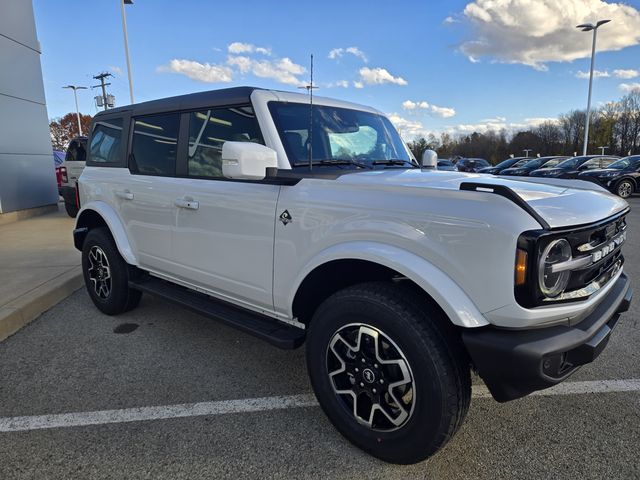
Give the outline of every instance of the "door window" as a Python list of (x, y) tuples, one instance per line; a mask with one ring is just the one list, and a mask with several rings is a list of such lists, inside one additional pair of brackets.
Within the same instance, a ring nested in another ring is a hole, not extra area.
[(160, 176), (175, 176), (178, 144), (179, 122), (180, 117), (178, 113), (170, 114), (146, 116), (135, 118), (129, 167), (132, 173)]
[(188, 176), (212, 178), (222, 178), (222, 146), (227, 141), (234, 141), (251, 142), (264, 144), (252, 106), (241, 106), (236, 107), (218, 108), (191, 112), (189, 116), (188, 169)]
[[(114, 118), (96, 122), (91, 139), (90, 150), (90, 162), (95, 164), (110, 163), (118, 163), (120, 159), (122, 132), (122, 118)], [(81, 155), (77, 148), (77, 154), (74, 159), (79, 160)], [(66, 160), (70, 160), (69, 153)]]

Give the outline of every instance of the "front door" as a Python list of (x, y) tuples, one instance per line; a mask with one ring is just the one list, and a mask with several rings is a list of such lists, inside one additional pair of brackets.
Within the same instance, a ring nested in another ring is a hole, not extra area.
[(181, 193), (175, 200), (177, 205), (176, 229), (173, 237), (172, 256), (175, 263), (175, 271), (181, 279), (202, 288), (219, 297), (258, 310), (273, 310), (272, 286), (274, 231), (279, 186), (260, 182), (227, 180), (222, 177), (221, 145), (227, 140), (262, 143), (262, 137), (251, 106), (237, 106), (189, 112), (183, 116), (183, 121), (188, 122), (188, 149), (186, 157), (186, 175), (180, 179)]

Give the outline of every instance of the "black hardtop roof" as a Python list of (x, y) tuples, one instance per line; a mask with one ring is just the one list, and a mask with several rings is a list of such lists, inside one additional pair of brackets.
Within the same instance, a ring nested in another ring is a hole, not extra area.
[(220, 105), (236, 105), (249, 103), (252, 92), (261, 89), (257, 87), (242, 86), (223, 89), (205, 91), (159, 99), (115, 108), (100, 112), (94, 118), (98, 118), (105, 115), (121, 114), (130, 112), (134, 115), (150, 114), (180, 110), (196, 109), (202, 107), (214, 107)]

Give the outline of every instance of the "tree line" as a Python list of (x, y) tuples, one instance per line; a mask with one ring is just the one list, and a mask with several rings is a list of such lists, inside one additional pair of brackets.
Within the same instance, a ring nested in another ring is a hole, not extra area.
[[(66, 113), (63, 117), (52, 119), (51, 118), (49, 126), (53, 149), (62, 151), (66, 150), (69, 142), (74, 138), (78, 136), (78, 126), (76, 113)], [(83, 134), (86, 136), (89, 131), (92, 117), (89, 115), (80, 114), (82, 130)]]
[[(495, 164), (511, 156), (525, 156), (524, 149), (531, 149), (529, 156), (570, 155), (582, 154), (586, 110), (573, 110), (562, 115), (555, 121), (546, 121), (531, 129), (509, 132), (504, 129), (498, 131), (476, 132), (466, 135), (462, 134), (455, 136), (443, 132), (439, 137), (433, 134), (415, 139), (407, 144), (418, 160), (425, 149), (435, 149), (440, 158), (450, 158), (455, 156), (484, 158)], [(640, 154), (640, 89), (635, 89), (617, 101), (608, 103), (591, 113), (588, 147), (588, 154), (597, 154), (603, 151), (598, 147), (605, 147), (605, 153), (623, 156)]]

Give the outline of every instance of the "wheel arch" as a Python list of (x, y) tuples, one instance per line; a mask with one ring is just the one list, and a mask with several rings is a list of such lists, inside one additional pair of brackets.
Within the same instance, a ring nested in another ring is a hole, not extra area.
[(634, 191), (637, 191), (638, 187), (638, 181), (633, 176), (627, 175), (617, 180), (615, 184), (617, 189), (619, 184), (623, 181), (627, 180), (631, 182), (634, 187)]
[(85, 204), (79, 213), (76, 220), (76, 226), (73, 233), (74, 239), (74, 245), (78, 250), (82, 250), (83, 243), (88, 231), (94, 228), (105, 227), (109, 230), (115, 241), (117, 247), (120, 254), (128, 264), (137, 266), (138, 262), (129, 242), (123, 225), (120, 219), (112, 207), (103, 202), (97, 201)]
[(296, 287), (289, 303), (292, 317), (297, 317), (300, 322), (307, 324), (316, 309), (322, 301), (337, 291), (355, 284), (378, 280), (387, 280), (405, 282), (417, 290), (444, 312), (453, 324), (463, 327), (477, 327), (489, 324), (468, 296), (448, 275), (425, 259), (409, 252), (389, 245), (360, 242), (335, 246), (323, 252), (306, 267), (296, 283)]

